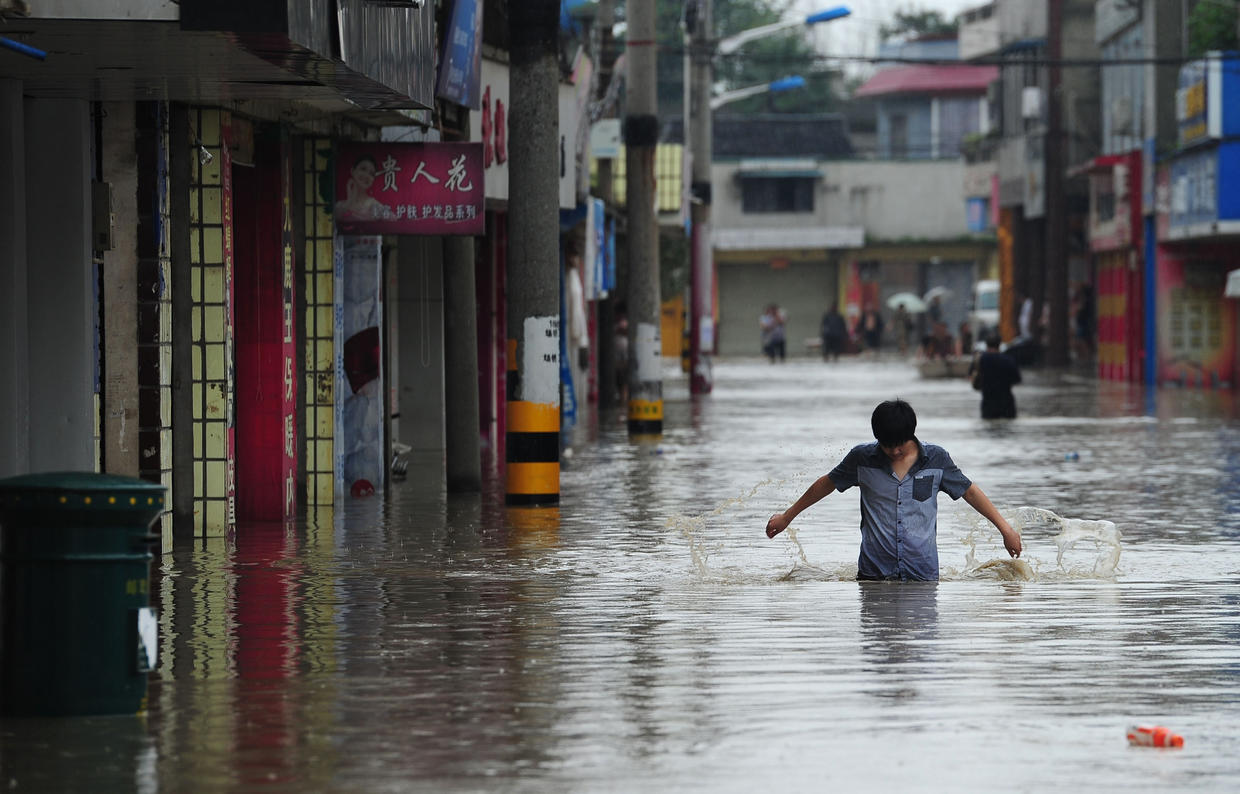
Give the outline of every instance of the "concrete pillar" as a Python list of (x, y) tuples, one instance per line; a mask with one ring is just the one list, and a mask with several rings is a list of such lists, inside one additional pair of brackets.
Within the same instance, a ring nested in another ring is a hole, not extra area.
[(444, 418), (444, 371), (442, 249), (440, 238), (403, 236), (400, 241), (398, 255), (399, 282), (396, 310), (399, 314), (398, 369), (400, 376), (398, 399), (400, 419), (398, 427), (400, 441), (412, 447), (415, 453), (442, 452), (445, 446)]
[(628, 5), (627, 67), (629, 76), (624, 134), (626, 145), (626, 203), (629, 219), (629, 266), (628, 299), (630, 350), (628, 426), (630, 437), (662, 435), (663, 405), (661, 363), (661, 307), (658, 227), (656, 204), (655, 160), (658, 137), (656, 19), (654, 0), (642, 0)]
[(558, 113), (559, 68), (557, 58), (558, 3), (548, 0), (529, 0), (509, 7), (511, 59), (509, 134), (509, 193), (514, 199), (509, 206), (508, 311), (508, 345), (509, 355), (506, 454), (506, 504), (532, 506), (558, 504), (560, 496), (559, 443), (560, 420), (559, 327), (559, 286)]
[(103, 332), (102, 446), (104, 471), (135, 477), (140, 473), (137, 301), (138, 217), (136, 127), (135, 105), (131, 101), (104, 104), (101, 159), (103, 181), (110, 189), (114, 221), (112, 228), (112, 248), (103, 252), (102, 300), (103, 304)]
[(692, 394), (708, 394), (713, 388), (710, 354), (714, 347), (713, 308), (714, 285), (713, 274), (713, 249), (710, 229), (712, 194), (711, 171), (713, 160), (713, 122), (710, 104), (713, 85), (713, 38), (714, 32), (712, 3), (700, 3), (696, 27), (690, 32), (691, 44), (689, 129), (686, 134), (692, 158), (691, 252), (690, 291), (690, 389)]
[[(172, 327), (170, 241), (168, 106), (162, 102), (139, 102), (135, 108), (136, 187), (137, 321), (138, 390), (138, 456), (139, 476), (153, 482), (160, 482), (169, 494), (173, 492), (172, 439)], [(171, 550), (173, 541), (171, 503), (167, 503), (159, 524), (166, 550)]]
[(1067, 213), (1064, 172), (1067, 165), (1067, 141), (1065, 137), (1062, 85), (1062, 68), (1059, 63), (1063, 53), (1064, 0), (1047, 0), (1048, 14), (1048, 34), (1046, 54), (1048, 60), (1047, 113), (1044, 159), (1045, 229), (1045, 301), (1049, 303), (1048, 324), (1043, 359), (1050, 366), (1066, 366), (1069, 362), (1068, 340), (1069, 294), (1067, 259), (1069, 252), (1066, 236)]
[(1182, 4), (1144, 0), (1142, 15), (1144, 56), (1150, 60), (1144, 68), (1145, 104), (1144, 102), (1142, 185), (1144, 261), (1143, 341), (1144, 349), (1144, 382), (1153, 388), (1157, 382), (1158, 339), (1157, 330), (1158, 295), (1157, 260), (1158, 247), (1156, 215), (1156, 154), (1160, 148), (1173, 149), (1178, 135), (1176, 116), (1176, 91), (1179, 70), (1155, 61), (1185, 56), (1182, 35), (1176, 35), (1185, 31)]
[(169, 195), (172, 350), (172, 383), (171, 392), (172, 414), (172, 470), (178, 473), (172, 492), (173, 534), (174, 543), (182, 543), (196, 538), (194, 520), (194, 422), (193, 331), (192, 323), (190, 218), (191, 214), (191, 143), (194, 139), (190, 127), (189, 112), (184, 106), (173, 105), (169, 113)]
[(444, 241), (443, 275), (444, 305), (446, 479), (448, 492), (475, 492), (481, 490), (481, 458), (480, 449), (476, 290), (475, 281), (475, 246), (473, 237), (446, 237)]
[(95, 467), (95, 395), (97, 366), (95, 339), (96, 300), (92, 261), (90, 192), (93, 136), (89, 103), (74, 99), (27, 99), (25, 103), (27, 237), (30, 383), (30, 466), (33, 471), (66, 470), (92, 471)]
[(0, 380), (0, 478), (29, 472), (29, 392), (27, 286), (25, 130), (22, 83), (16, 80), (0, 79), (0, 371), (5, 375)]

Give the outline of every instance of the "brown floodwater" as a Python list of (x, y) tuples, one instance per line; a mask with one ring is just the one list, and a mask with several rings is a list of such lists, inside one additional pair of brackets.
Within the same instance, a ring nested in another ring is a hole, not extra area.
[[(1148, 391), (1064, 373), (1032, 372), (1016, 390), (1020, 419), (986, 423), (978, 418), (977, 395), (962, 381), (920, 380), (912, 366), (891, 362), (721, 362), (712, 396), (691, 402), (678, 372), (668, 371), (666, 434), (656, 443), (632, 443), (615, 415), (577, 429), (564, 465), (560, 508), (504, 510), (501, 494), (448, 498), (436, 463), (416, 465), (386, 498), (358, 500), (289, 525), (242, 525), (234, 542), (210, 541), (167, 555), (159, 564), (160, 661), (142, 717), (0, 720), (0, 784), (12, 791), (514, 792), (838, 790), (1047, 791), (1234, 791), (1240, 783), (1240, 423), (1234, 396), (1192, 391)], [(964, 504), (940, 495), (938, 583), (856, 583), (858, 536), (857, 491), (833, 495), (798, 518), (789, 533), (767, 540), (762, 527), (855, 444), (869, 440), (869, 413), (878, 401), (899, 395), (918, 410), (920, 439), (944, 446), (1023, 534), (1025, 554), (1011, 562), (994, 530)], [(1186, 738), (1181, 751), (1129, 748), (1124, 733), (1130, 724), (1165, 724)]]

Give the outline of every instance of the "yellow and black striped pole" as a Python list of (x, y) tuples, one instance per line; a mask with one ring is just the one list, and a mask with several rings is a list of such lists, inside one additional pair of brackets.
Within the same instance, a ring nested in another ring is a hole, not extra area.
[(514, 506), (555, 505), (559, 500), (560, 362), (558, 116), (546, 110), (557, 107), (559, 86), (558, 43), (559, 3), (554, 0), (527, 0), (510, 5), (509, 195), (514, 196), (509, 208), (506, 456), (506, 504)]
[[(526, 339), (521, 347), (516, 339), (508, 340), (506, 464), (506, 503), (515, 506), (556, 504), (559, 500), (559, 449), (560, 407), (558, 398), (559, 378), (558, 357), (551, 361), (529, 362), (528, 353), (542, 358), (546, 350), (558, 351), (558, 324), (558, 318), (540, 318), (551, 322), (525, 323), (554, 331), (552, 335), (544, 335), (545, 344), (539, 345), (537, 340)], [(527, 352), (525, 373), (516, 365), (519, 348)], [(530, 390), (522, 387), (532, 379), (542, 380), (544, 385), (531, 384)], [(528, 395), (536, 399), (521, 399)]]

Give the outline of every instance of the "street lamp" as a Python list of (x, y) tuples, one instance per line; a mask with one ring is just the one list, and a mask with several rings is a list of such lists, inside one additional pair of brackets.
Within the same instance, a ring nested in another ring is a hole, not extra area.
[(766, 93), (778, 93), (805, 88), (806, 82), (803, 77), (796, 75), (783, 78), (764, 84), (760, 84), (717, 94), (710, 99), (710, 107), (712, 111), (732, 102)]
[(749, 29), (719, 41), (717, 49), (720, 54), (729, 55), (733, 53), (746, 43), (779, 32), (803, 25), (809, 26), (842, 18), (850, 15), (850, 10), (842, 5), (835, 8), (815, 13), (803, 19), (791, 19)]
[(803, 25), (813, 25), (849, 16), (851, 10), (842, 6), (812, 14), (802, 19), (792, 19), (754, 28), (718, 41), (713, 39), (712, 0), (690, 0), (686, 5), (686, 58), (691, 68), (686, 74), (687, 114), (689, 121), (685, 126), (685, 140), (692, 166), (690, 301), (690, 394), (708, 394), (713, 387), (708, 352), (714, 349), (713, 305), (714, 285), (712, 248), (710, 234), (712, 135), (712, 110), (728, 102), (755, 94), (804, 87), (804, 80), (799, 77), (784, 78), (769, 84), (728, 92), (712, 98), (712, 59), (715, 53), (732, 54), (746, 42)]

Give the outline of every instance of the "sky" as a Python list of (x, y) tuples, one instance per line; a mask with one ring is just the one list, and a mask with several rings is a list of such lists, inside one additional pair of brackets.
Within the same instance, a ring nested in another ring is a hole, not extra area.
[[(880, 26), (892, 20), (897, 10), (938, 10), (950, 19), (963, 10), (983, 5), (986, 0), (851, 0), (794, 0), (790, 14), (794, 16), (804, 16), (841, 5), (847, 6), (852, 12), (850, 17), (810, 27), (809, 37), (819, 51), (828, 54), (853, 55), (873, 55), (877, 49)], [(853, 72), (856, 67), (849, 67), (848, 71)]]

